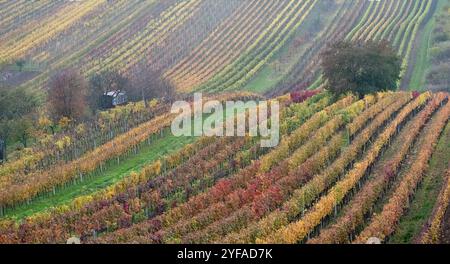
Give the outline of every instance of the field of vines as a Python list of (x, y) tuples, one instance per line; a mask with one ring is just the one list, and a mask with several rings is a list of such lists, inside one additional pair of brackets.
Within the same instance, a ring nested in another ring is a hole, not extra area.
[(320, 50), (324, 48), (329, 41), (335, 39), (344, 39), (356, 41), (383, 40), (387, 40), (397, 50), (398, 54), (402, 59), (402, 81), (398, 84), (400, 89), (407, 90), (411, 76), (407, 73), (413, 70), (414, 65), (411, 65), (411, 61), (414, 61), (414, 41), (418, 38), (423, 25), (432, 14), (437, 1), (350, 1), (353, 3), (347, 3), (348, 7), (338, 11), (330, 24), (321, 31), (314, 39), (314, 45), (307, 49), (298, 62), (292, 66), (287, 74), (287, 78), (280, 79), (274, 86), (277, 89), (270, 89), (267, 91), (270, 95), (282, 93), (291, 90), (293, 86), (299, 89), (312, 88), (317, 88), (323, 83), (320, 77), (319, 58)]
[[(30, 145), (15, 149), (0, 165), (0, 244), (45, 243), (65, 244), (69, 238), (77, 237), (84, 244), (124, 243), (175, 244), (365, 244), (369, 242), (438, 244), (450, 242), (450, 94), (446, 92), (414, 91), (409, 89), (410, 80), (424, 80), (423, 71), (414, 70), (424, 29), (444, 0), (78, 0), (0, 1), (0, 90), (22, 88), (41, 101), (32, 120), (37, 128)], [(133, 83), (148, 68), (174, 86), (177, 94), (173, 98), (154, 98), (96, 111), (83, 121), (65, 119), (51, 120), (43, 110), (51, 78), (56, 72), (68, 68), (76, 69), (85, 80), (105, 72), (116, 72)], [(204, 92), (204, 100), (216, 100), (223, 106), (226, 101), (276, 100), (280, 102), (279, 144), (272, 148), (260, 147), (261, 137), (175, 136), (171, 133), (171, 124), (177, 114), (171, 112), (172, 100), (191, 98), (194, 92)], [(362, 41), (388, 41), (401, 59), (401, 79), (393, 90), (364, 95), (348, 93), (336, 95), (325, 89), (327, 83), (321, 69), (321, 53), (335, 40)], [(5, 83), (18, 83), (17, 87), (10, 87)]]
[[(134, 170), (112, 184), (89, 194), (81, 194), (73, 199), (25, 216), (19, 214), (23, 204), (29, 207), (68, 188), (73, 184), (97, 177), (113, 163), (127, 162), (127, 155), (137, 155), (146, 140), (157, 141), (165, 135), (154, 138), (151, 133), (159, 133), (170, 117), (162, 114), (138, 125), (104, 139), (105, 143), (76, 156), (65, 155), (65, 160), (44, 165), (44, 160), (55, 159), (54, 153), (37, 153), (28, 167), (2, 167), (0, 200), (2, 215), (0, 222), (0, 243), (63, 243), (74, 234), (85, 243), (364, 243), (373, 236), (387, 243), (408, 212), (423, 179), (436, 168), (428, 166), (440, 141), (450, 140), (447, 127), (450, 116), (449, 94), (443, 93), (384, 92), (359, 98), (352, 95), (335, 98), (326, 92), (299, 95), (300, 100), (283, 99), (280, 128), (281, 143), (273, 149), (260, 148), (257, 138), (248, 137), (200, 138)], [(438, 243), (443, 233), (448, 203), (448, 168), (442, 173), (442, 187), (433, 212), (424, 219), (421, 228), (413, 239), (424, 243)], [(222, 100), (233, 98), (256, 98), (251, 94), (231, 94)], [(440, 160), (441, 168), (448, 167), (448, 160)], [(110, 124), (119, 127), (123, 125), (112, 120)], [(130, 113), (140, 113), (135, 109)]]
[[(415, 59), (415, 40), (420, 37), (423, 24), (427, 22), (433, 13), (438, 0), (388, 1), (345, 1), (329, 0), (319, 1), (311, 0), (297, 1), (289, 0), (273, 1), (177, 0), (161, 1), (155, 0), (141, 1), (137, 0), (93, 1), (40, 1), (28, 3), (24, 0), (2, 3), (0, 64), (8, 65), (21, 58), (37, 67), (38, 74), (30, 79), (21, 80), (22, 86), (38, 91), (45, 87), (52, 72), (65, 67), (78, 67), (86, 77), (107, 70), (115, 70), (132, 77), (139, 66), (146, 65), (161, 73), (175, 85), (180, 92), (190, 92), (196, 90), (211, 92), (247, 89), (270, 95), (280, 95), (294, 89), (316, 88), (322, 85), (319, 55), (330, 41), (339, 39), (358, 40), (389, 40), (403, 60), (403, 81), (397, 85), (406, 90), (413, 73), (411, 64)], [(285, 69), (277, 73), (274, 68), (281, 63)], [(267, 73), (274, 75), (268, 80)]]

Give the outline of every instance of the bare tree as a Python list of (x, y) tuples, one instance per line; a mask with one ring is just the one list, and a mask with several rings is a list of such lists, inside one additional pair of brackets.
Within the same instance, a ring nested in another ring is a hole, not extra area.
[(173, 85), (167, 80), (163, 76), (161, 71), (157, 71), (151, 66), (142, 61), (135, 66), (131, 73), (131, 86), (128, 92), (129, 97), (133, 100), (143, 100), (145, 104), (149, 100), (156, 98), (164, 100), (171, 100), (175, 95), (175, 89)]
[(76, 120), (82, 119), (86, 109), (86, 98), (87, 84), (84, 78), (76, 71), (72, 69), (65, 69), (55, 74), (51, 79), (49, 85), (48, 100), (49, 110), (54, 120), (58, 120), (63, 117), (67, 117)]

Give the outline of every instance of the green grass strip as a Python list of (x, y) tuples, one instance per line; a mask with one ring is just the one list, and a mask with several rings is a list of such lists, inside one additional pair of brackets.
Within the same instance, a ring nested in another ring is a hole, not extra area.
[(443, 176), (448, 167), (450, 156), (450, 129), (450, 124), (447, 124), (447, 126), (443, 133), (430, 162), (428, 171), (421, 186), (416, 192), (414, 199), (411, 205), (410, 210), (401, 220), (397, 230), (389, 242), (397, 244), (404, 243), (412, 243), (414, 238), (419, 234), (423, 226), (431, 214), (440, 191), (443, 180)]
[(437, 5), (436, 11), (434, 15), (427, 23), (423, 29), (422, 33), (422, 37), (419, 44), (419, 48), (417, 52), (415, 66), (414, 64), (414, 69), (408, 88), (411, 90), (420, 90), (422, 91), (426, 89), (425, 83), (425, 79), (427, 71), (430, 65), (429, 58), (430, 60), (430, 50), (432, 39), (433, 31), (436, 25), (436, 17), (440, 12), (446, 2), (445, 0), (439, 0)]
[(17, 219), (20, 219), (48, 209), (50, 208), (67, 204), (79, 196), (91, 194), (107, 187), (121, 180), (124, 176), (128, 175), (133, 171), (138, 171), (144, 166), (154, 161), (167, 154), (180, 149), (185, 145), (193, 142), (197, 137), (174, 137), (171, 133), (167, 133), (164, 137), (155, 141), (149, 145), (145, 145), (140, 149), (136, 155), (131, 155), (121, 160), (119, 164), (113, 161), (106, 168), (100, 175), (95, 175), (88, 177), (82, 182), (77, 182), (58, 191), (53, 195), (46, 197), (36, 198), (32, 203), (19, 206), (5, 212), (5, 216)]

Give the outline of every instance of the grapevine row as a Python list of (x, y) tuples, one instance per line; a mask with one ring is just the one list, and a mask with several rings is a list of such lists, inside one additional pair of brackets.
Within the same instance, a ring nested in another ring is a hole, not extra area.
[[(170, 236), (173, 231), (169, 231), (176, 228), (180, 230), (180, 232), (176, 232), (177, 236), (182, 233), (186, 233), (187, 230), (185, 229), (189, 227), (190, 218), (181, 222), (173, 220), (168, 221), (166, 217), (164, 221), (161, 219), (157, 221), (165, 224), (169, 229), (165, 231), (158, 231), (158, 228), (154, 225), (156, 220), (146, 224), (147, 225), (139, 225), (134, 227), (129, 230), (120, 230), (116, 233), (103, 239), (110, 241), (123, 241), (130, 238), (133, 241), (139, 240), (140, 241), (146, 241), (144, 236), (132, 235), (141, 232), (140, 230), (145, 229), (149, 232), (156, 232), (155, 234), (150, 236), (154, 240), (146, 242), (154, 242), (161, 241), (163, 237), (161, 232), (165, 232), (169, 237), (163, 238), (172, 241), (177, 241), (177, 239)], [(226, 185), (222, 184), (218, 185), (220, 196), (218, 197), (228, 194), (228, 197), (246, 197), (246, 199), (253, 199), (251, 193), (257, 190), (252, 188), (263, 188), (264, 185), (267, 185), (268, 181), (276, 180), (279, 177), (284, 175), (278, 171), (282, 170), (283, 166), (278, 166), (278, 169), (272, 169), (273, 173), (269, 173), (263, 174), (265, 180), (261, 181), (261, 177), (254, 178), (252, 175), (256, 175), (258, 170), (259, 170), (258, 165), (252, 165), (237, 176), (233, 176), (233, 179), (252, 176), (253, 177), (244, 181), (246, 188), (241, 190), (233, 191), (236, 188), (233, 182), (228, 182)], [(208, 199), (199, 197), (196, 204), (184, 205), (179, 208), (174, 209), (167, 217), (172, 220), (174, 216), (178, 217), (181, 212), (183, 217), (193, 216), (192, 214), (188, 214), (187, 211), (191, 211), (195, 213), (205, 206), (205, 204), (209, 204), (210, 198)], [(220, 200), (199, 215), (195, 217), (196, 221), (196, 227), (199, 227), (200, 219), (204, 219), (201, 221), (205, 224), (212, 220), (211, 215), (217, 216), (229, 211), (229, 207), (224, 208), (220, 205), (224, 202)], [(348, 111), (352, 112), (351, 109), (352, 109), (366, 105), (361, 101), (350, 107)], [(342, 140), (334, 138), (332, 146), (342, 144)], [(210, 191), (213, 193), (206, 195), (211, 195), (218, 194), (214, 191)], [(286, 180), (282, 180), (278, 182), (281, 183)], [(266, 184), (261, 185), (262, 182), (266, 182)], [(289, 180), (284, 183), (288, 184)], [(240, 183), (243, 180), (239, 180)], [(242, 199), (241, 202), (245, 202)], [(239, 204), (235, 205), (239, 207)], [(144, 227), (148, 225), (148, 228)], [(209, 215), (206, 219), (205, 217)]]
[[(26, 174), (47, 168), (52, 165), (61, 161), (68, 161), (78, 158), (87, 151), (91, 150), (104, 143), (112, 139), (118, 134), (125, 133), (130, 129), (168, 111), (168, 105), (161, 104), (154, 100), (147, 109), (142, 102), (136, 103), (132, 103), (99, 113), (95, 121), (70, 126), (67, 130), (56, 133), (52, 135), (47, 135), (37, 139), (38, 141), (31, 150), (27, 149), (23, 151), (17, 159), (11, 160), (0, 166), (0, 176), (11, 174)], [(47, 127), (51, 122), (44, 116), (39, 120), (44, 129), (48, 129)]]
[[(110, 202), (116, 200), (111, 197), (121, 197), (117, 195), (122, 192), (125, 192), (124, 195), (128, 196), (129, 191), (128, 193), (127, 189), (136, 189), (141, 183), (142, 187), (137, 188), (142, 192), (149, 187), (145, 187), (147, 183), (146, 182), (150, 179), (146, 175), (148, 174), (157, 176), (154, 172), (156, 168), (167, 167), (161, 165), (161, 162), (157, 162), (143, 169), (141, 175), (132, 175), (123, 182), (111, 187), (97, 195), (93, 197), (89, 197), (77, 199), (74, 203), (78, 203), (82, 199), (86, 201), (82, 204), (91, 203), (88, 201), (97, 201), (96, 204), (104, 205), (99, 207), (99, 205), (95, 206), (95, 208), (104, 208), (101, 210), (104, 214), (104, 212), (108, 212), (109, 209), (104, 209), (107, 207), (109, 207), (105, 205), (111, 204), (111, 207), (116, 209), (118, 208)], [(208, 159), (213, 157), (212, 155), (206, 154), (197, 159), (198, 160), (207, 164), (208, 162), (211, 163)], [(245, 154), (245, 148), (241, 148), (244, 153), (240, 157), (236, 157), (237, 164), (242, 163), (242, 159), (247, 159), (248, 155), (249, 154)], [(169, 176), (161, 176), (160, 179), (163, 180), (160, 184), (166, 184), (164, 183), (167, 179), (170, 182), (167, 178)], [(175, 159), (169, 157), (167, 161), (174, 160), (180, 160), (180, 157), (176, 156)], [(216, 141), (215, 145), (223, 147), (225, 144)], [(79, 210), (77, 208), (84, 205), (76, 204), (76, 208), (72, 207), (71, 211), (72, 210)], [(65, 223), (69, 220), (65, 218), (61, 218), (61, 223)], [(56, 222), (50, 223), (50, 227), (55, 227)], [(288, 111), (286, 116), (292, 116), (293, 113)], [(202, 174), (191, 173), (191, 177), (196, 175), (200, 176)], [(192, 151), (188, 152), (190, 153), (186, 152), (186, 156), (192, 155)], [(57, 214), (51, 218), (59, 219), (58, 214)], [(87, 208), (90, 212), (90, 208), (92, 208), (92, 202)], [(66, 226), (66, 229), (63, 228), (63, 230), (72, 230)], [(171, 166), (175, 166), (173, 162), (170, 162)], [(97, 218), (101, 216), (101, 211), (100, 214), (97, 214)], [(247, 152), (252, 155), (253, 151)], [(42, 227), (42, 222), (38, 225)], [(249, 163), (249, 160), (244, 162), (245, 163)], [(43, 231), (40, 227), (39, 232)], [(105, 199), (110, 201), (106, 203)], [(180, 167), (181, 172), (184, 170)], [(222, 155), (226, 157), (230, 155)], [(189, 168), (187, 164), (185, 168)], [(67, 216), (73, 215), (72, 213)], [(91, 224), (86, 226), (92, 226)], [(77, 228), (80, 230), (81, 227)], [(162, 162), (164, 164), (167, 162)], [(160, 168), (156, 170), (161, 170)], [(37, 224), (41, 221), (37, 221), (39, 222), (35, 224)], [(194, 166), (190, 168), (196, 167)], [(137, 201), (136, 199), (133, 201)], [(188, 148), (191, 149), (193, 148)], [(232, 165), (235, 166), (237, 165)], [(180, 177), (183, 178), (185, 177)], [(144, 204), (146, 203), (141, 203)], [(155, 203), (150, 203), (153, 204)], [(85, 230), (88, 231), (90, 230)]]
[[(308, 182), (312, 176), (322, 170), (339, 154), (341, 149), (345, 143), (343, 131), (337, 133), (328, 141), (324, 145), (322, 142), (325, 133), (335, 130), (332, 127), (340, 121), (333, 119), (326, 125), (316, 132), (314, 137), (307, 143), (295, 152), (299, 154), (302, 149), (305, 156), (305, 160), (297, 160), (295, 165), (292, 157), (280, 163), (277, 169), (271, 171), (268, 177), (278, 179), (270, 185), (269, 189), (259, 190), (249, 203), (238, 209), (228, 212), (220, 212), (226, 216), (203, 229), (198, 231), (190, 230), (186, 237), (181, 241), (185, 243), (209, 243), (221, 238), (227, 234), (238, 230), (259, 219), (277, 207), (292, 194), (293, 191), (306, 182)], [(353, 117), (359, 114), (364, 107), (365, 101), (359, 101), (341, 112), (342, 116), (348, 114)], [(317, 147), (317, 151), (308, 157), (308, 149), (315, 144), (323, 145), (324, 147)], [(367, 107), (363, 113), (370, 111), (371, 107)], [(226, 211), (230, 210), (230, 206), (226, 206)], [(370, 97), (365, 99), (370, 101)], [(292, 169), (287, 168), (292, 165)], [(208, 212), (203, 213), (207, 216)], [(164, 242), (173, 242), (170, 240)], [(196, 228), (198, 223), (196, 220)]]
[[(215, 177), (218, 170), (225, 169), (219, 165), (227, 159), (230, 154), (239, 150), (248, 139), (244, 138), (233, 139), (228, 137), (220, 140), (212, 140), (207, 139), (201, 145), (207, 144), (204, 148), (197, 150), (195, 154), (182, 162), (181, 166), (176, 165), (182, 160), (172, 160), (170, 165), (178, 167), (163, 173), (163, 165), (159, 162), (145, 168), (139, 174), (133, 173), (124, 181), (110, 189), (113, 193), (106, 193), (110, 198), (89, 202), (77, 211), (70, 211), (65, 214), (55, 214), (48, 222), (39, 220), (34, 223), (27, 225), (28, 232), (45, 232), (44, 225), (53, 230), (59, 230), (61, 236), (67, 236), (74, 231), (82, 237), (91, 236), (93, 231), (97, 232), (112, 231), (116, 223), (120, 223), (117, 227), (121, 228), (131, 225), (131, 221), (124, 221), (144, 209), (145, 217), (160, 213), (170, 206), (172, 196), (176, 197), (178, 189), (186, 190), (188, 184), (195, 194), (195, 188), (201, 189), (207, 187), (208, 177)], [(57, 239), (55, 241), (64, 241), (59, 237), (38, 236), (41, 241), (48, 239)], [(118, 210), (117, 205), (120, 205), (121, 216), (108, 214), (112, 210)], [(75, 217), (79, 220), (74, 223), (70, 220)], [(200, 177), (197, 186), (195, 177)], [(188, 151), (193, 155), (191, 147)], [(189, 153), (182, 153), (183, 157)], [(187, 191), (185, 195), (190, 195)]]
[[(218, 202), (217, 198), (222, 199), (221, 196), (225, 196), (226, 194), (235, 190), (241, 186), (246, 186), (260, 171), (259, 161), (258, 163), (254, 163), (248, 166), (244, 169), (240, 171), (231, 178), (220, 182), (213, 187), (208, 193), (195, 197), (187, 203), (168, 212), (162, 216), (148, 223), (143, 223), (143, 226), (150, 224), (152, 228), (147, 228), (150, 230), (154, 229), (155, 233), (162, 225), (153, 225), (156, 223), (161, 223), (168, 226), (172, 225), (180, 221), (180, 217), (192, 216), (198, 213), (199, 209)], [(130, 230), (120, 230), (119, 233), (125, 232), (125, 234), (133, 233), (133, 230), (137, 230), (141, 229), (141, 225), (136, 225)], [(309, 107), (313, 109), (317, 107), (317, 103), (310, 106)], [(311, 115), (311, 111), (308, 111), (304, 114)], [(301, 128), (306, 129), (306, 125), (302, 125)], [(342, 102), (334, 104), (335, 105), (342, 105)], [(327, 100), (324, 100), (323, 103), (327, 104)], [(218, 197), (218, 193), (222, 194)], [(122, 235), (125, 237), (128, 235)]]
[(433, 215), (432, 215), (430, 227), (429, 227), (427, 232), (424, 235), (421, 241), (423, 243), (430, 244), (435, 243), (439, 243), (441, 237), (442, 227), (444, 223), (444, 218), (450, 204), (450, 167), (445, 175), (445, 179), (441, 193), (436, 203), (437, 207)]
[[(86, 15), (105, 2), (102, 1), (84, 1), (76, 6), (75, 8), (69, 5), (64, 9), (60, 10), (60, 16), (63, 19), (55, 19), (52, 17), (47, 21), (40, 25), (30, 32), (24, 37), (20, 39), (13, 39), (3, 45), (0, 49), (0, 56), (3, 61), (8, 61), (13, 58), (21, 56), (25, 54), (27, 50), (40, 43), (43, 43), (48, 41), (57, 34)], [(17, 43), (21, 43), (18, 46)], [(74, 15), (67, 15), (72, 14)]]
[[(171, 113), (161, 115), (130, 130), (125, 133), (119, 135), (113, 139), (85, 154), (81, 157), (72, 161), (58, 166), (54, 166), (48, 170), (35, 172), (30, 174), (6, 175), (0, 178), (0, 184), (1, 188), (0, 195), (0, 203), (2, 209), (7, 206), (13, 206), (21, 202), (28, 201), (37, 195), (43, 192), (55, 192), (57, 186), (64, 186), (65, 184), (78, 178), (81, 182), (85, 176), (98, 169), (103, 172), (103, 167), (106, 162), (112, 159), (116, 159), (120, 163), (120, 157), (125, 153), (132, 150), (137, 151), (139, 146), (145, 141), (149, 142), (150, 136), (162, 133), (164, 129), (170, 126), (173, 116)], [(222, 100), (229, 98), (239, 98), (247, 94), (225, 94), (215, 98)]]
[(232, 64), (227, 65), (218, 75), (200, 87), (198, 88), (201, 90), (216, 91), (237, 89), (248, 81), (288, 40), (289, 38), (303, 22), (317, 2), (316, 0), (302, 2), (297, 2), (287, 13), (281, 12), (268, 28), (252, 44), (248, 49), (248, 52), (244, 53), (237, 61)]
[(377, 237), (383, 241), (389, 237), (395, 230), (400, 218), (408, 208), (411, 200), (422, 179), (424, 172), (428, 166), (428, 162), (432, 154), (443, 129), (450, 117), (450, 104), (447, 104), (443, 109), (439, 111), (427, 130), (419, 152), (415, 161), (409, 169), (407, 173), (393, 193), (388, 202), (384, 206), (382, 212), (375, 217), (372, 221), (360, 234), (355, 241), (355, 243), (365, 243), (369, 237)]
[(178, 5), (176, 5), (165, 13), (162, 14), (160, 20), (151, 20), (145, 25), (145, 29), (136, 36), (130, 42), (126, 42), (125, 45), (118, 48), (115, 47), (111, 49), (104, 60), (95, 60), (95, 65), (85, 65), (86, 69), (86, 74), (88, 75), (101, 69), (118, 68), (125, 71), (136, 62), (137, 56), (149, 49), (163, 39), (167, 37), (168, 33), (185, 21), (190, 16), (194, 14), (196, 9), (201, 2), (200, 0), (193, 0), (191, 1), (185, 1)]
[(251, 224), (246, 228), (238, 232), (230, 234), (222, 240), (223, 242), (230, 243), (254, 243), (257, 237), (266, 236), (285, 225), (289, 223), (289, 219), (292, 219), (303, 212), (306, 208), (309, 205), (322, 193), (333, 183), (357, 157), (361, 151), (376, 132), (390, 117), (396, 111), (409, 101), (409, 97), (402, 95), (393, 105), (389, 106), (389, 101), (385, 101), (376, 106), (385, 110), (376, 117), (373, 122), (358, 135), (347, 148), (344, 149), (339, 157), (322, 173), (314, 176), (310, 182), (294, 192), (290, 200), (286, 201), (279, 209), (271, 213), (259, 221)]
[[(255, 23), (252, 16), (244, 19), (241, 14), (246, 13), (254, 13), (254, 11), (260, 11), (260, 9), (256, 9), (255, 1), (244, 2), (229, 18), (224, 21), (213, 31), (188, 55), (165, 73), (165, 77), (172, 80), (175, 83), (189, 71), (189, 64), (194, 70), (199, 64), (203, 63), (201, 59), (205, 60), (209, 54), (217, 55), (220, 50), (219, 47), (219, 42), (221, 38), (227, 38), (231, 40), (234, 39), (233, 34), (236, 34), (236, 31), (242, 31), (242, 27), (238, 27), (243, 23), (250, 24)], [(238, 40), (230, 41), (230, 43), (234, 43)], [(234, 20), (242, 23), (233, 23)]]
[(222, 25), (220, 29), (228, 31), (222, 31), (218, 34), (214, 34), (204, 41), (204, 45), (212, 43), (211, 45), (193, 52), (194, 57), (188, 61), (181, 62), (185, 67), (178, 70), (173, 77), (168, 77), (182, 90), (187, 90), (208, 79), (215, 73), (222, 69), (226, 65), (231, 62), (245, 50), (248, 46), (264, 29), (285, 4), (283, 1), (274, 2), (272, 1), (266, 1), (265, 3), (253, 2), (249, 13), (254, 14), (251, 16), (247, 16), (245, 10), (240, 10), (232, 18), (238, 17), (238, 20), (231, 19)]
[[(364, 110), (366, 103), (374, 103), (374, 98), (370, 96), (365, 100), (361, 100), (342, 110), (342, 113), (329, 121), (316, 131), (312, 137), (295, 151), (293, 155), (282, 161), (268, 172), (256, 177), (255, 181), (250, 181), (245, 188), (234, 192), (225, 197), (223, 201), (203, 210), (200, 214), (192, 218), (172, 226), (167, 230), (161, 231), (168, 234), (168, 237), (163, 236), (164, 242), (169, 243), (180, 240), (184, 235), (189, 234), (187, 240), (182, 242), (197, 242), (198, 238), (202, 237), (203, 233), (197, 234), (195, 232), (232, 213), (239, 213), (242, 207), (249, 203), (258, 203), (259, 193), (267, 193), (264, 199), (275, 205), (278, 196), (281, 201), (283, 195), (280, 190), (286, 191), (281, 183), (289, 184), (295, 181), (296, 177), (286, 178), (288, 174), (314, 154), (315, 151), (319, 151), (331, 136), (343, 125), (351, 120)], [(258, 207), (256, 210), (260, 213), (266, 209)], [(343, 120), (344, 115), (348, 115), (348, 119)], [(339, 139), (334, 139), (334, 146)], [(240, 197), (239, 202), (234, 198)], [(335, 148), (334, 152), (338, 151)]]
[(395, 152), (395, 156), (389, 159), (382, 170), (377, 171), (373, 179), (366, 183), (346, 208), (342, 216), (338, 219), (334, 225), (321, 232), (319, 237), (307, 242), (312, 243), (348, 243), (354, 232), (356, 231), (357, 227), (362, 225), (365, 219), (365, 216), (369, 214), (375, 203), (389, 186), (394, 179), (400, 169), (403, 162), (417, 137), (432, 115), (440, 106), (443, 101), (447, 99), (447, 95), (441, 94), (434, 97), (425, 108), (404, 130), (399, 137), (398, 141), (401, 144)]
[(345, 197), (350, 190), (352, 190), (363, 177), (379, 156), (383, 148), (389, 143), (391, 138), (396, 133), (398, 128), (413, 111), (425, 103), (431, 94), (427, 93), (422, 95), (406, 106), (378, 138), (368, 152), (363, 160), (355, 164), (353, 168), (324, 196), (298, 221), (295, 221), (267, 236), (257, 240), (257, 242), (274, 243), (295, 243), (306, 238), (311, 231), (327, 216), (332, 213), (335, 208)]

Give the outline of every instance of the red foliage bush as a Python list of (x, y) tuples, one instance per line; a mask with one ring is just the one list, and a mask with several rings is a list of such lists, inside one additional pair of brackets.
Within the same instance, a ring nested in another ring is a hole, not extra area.
[(291, 100), (295, 103), (300, 103), (317, 94), (320, 93), (320, 90), (303, 90), (305, 91), (301, 91), (291, 92), (290, 94)]

